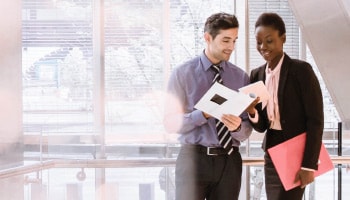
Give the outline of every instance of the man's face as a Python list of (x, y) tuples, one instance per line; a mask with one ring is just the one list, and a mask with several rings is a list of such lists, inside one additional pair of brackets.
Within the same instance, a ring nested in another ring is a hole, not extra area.
[(238, 28), (231, 28), (233, 29), (221, 30), (214, 40), (213, 38), (209, 33), (205, 33), (205, 37), (207, 45), (206, 54), (210, 61), (215, 64), (219, 63), (222, 61), (228, 61), (231, 55), (235, 48), (235, 44), (238, 37)]

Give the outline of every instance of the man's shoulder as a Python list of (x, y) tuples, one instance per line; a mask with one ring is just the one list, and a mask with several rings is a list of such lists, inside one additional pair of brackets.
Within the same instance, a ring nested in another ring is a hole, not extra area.
[(193, 58), (192, 58), (176, 66), (174, 66), (176, 67), (172, 70), (184, 73), (186, 73), (193, 70), (199, 66), (200, 60), (198, 56)]
[(225, 64), (227, 68), (228, 69), (232, 71), (235, 71), (235, 73), (239, 72), (238, 73), (246, 74), (246, 72), (241, 68), (234, 64), (230, 62), (225, 62)]

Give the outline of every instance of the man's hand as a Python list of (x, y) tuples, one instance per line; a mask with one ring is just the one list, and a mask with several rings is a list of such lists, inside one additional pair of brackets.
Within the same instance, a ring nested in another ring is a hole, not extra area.
[(211, 117), (212, 117), (212, 116), (204, 112), (202, 112), (203, 116), (207, 119)]
[(224, 124), (224, 125), (228, 127), (229, 131), (234, 131), (238, 129), (240, 127), (242, 120), (240, 117), (230, 114), (224, 114), (221, 119), (221, 120)]
[(314, 171), (312, 171), (300, 169), (296, 175), (294, 182), (295, 183), (299, 181), (301, 182), (301, 183), (300, 187), (303, 188), (307, 187), (305, 186), (313, 182), (314, 180)]

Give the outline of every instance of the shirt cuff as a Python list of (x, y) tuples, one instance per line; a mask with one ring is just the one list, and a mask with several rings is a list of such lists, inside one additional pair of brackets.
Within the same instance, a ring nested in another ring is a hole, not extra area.
[(301, 167), (302, 170), (311, 171), (315, 172), (316, 170), (315, 169), (305, 168), (306, 167)]
[(199, 126), (204, 124), (207, 123), (207, 119), (204, 116), (202, 112), (203, 111), (198, 110), (194, 110), (192, 113), (192, 118), (195, 124)]

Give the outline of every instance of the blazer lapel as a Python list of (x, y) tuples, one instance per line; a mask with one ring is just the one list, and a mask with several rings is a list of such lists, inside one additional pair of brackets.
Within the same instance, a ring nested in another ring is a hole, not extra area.
[(279, 109), (280, 113), (282, 112), (283, 108), (283, 101), (284, 93), (283, 95), (285, 85), (286, 83), (289, 66), (289, 63), (290, 59), (288, 55), (285, 54), (283, 62), (281, 67), (279, 83), (278, 88), (278, 95)]
[(258, 80), (262, 80), (265, 84), (266, 80), (266, 73), (265, 72), (266, 68), (266, 64), (262, 67), (261, 68), (258, 73)]

